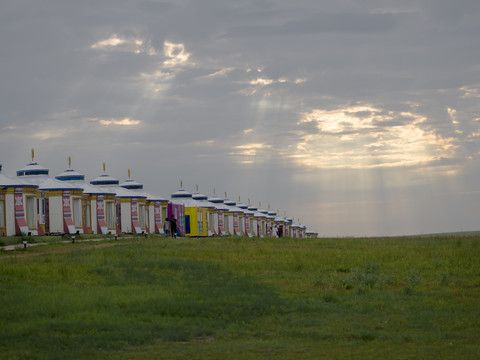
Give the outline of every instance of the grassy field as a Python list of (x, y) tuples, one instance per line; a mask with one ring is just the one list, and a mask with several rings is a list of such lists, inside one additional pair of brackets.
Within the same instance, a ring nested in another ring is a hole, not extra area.
[(41, 246), (0, 253), (0, 353), (2, 359), (322, 359), (479, 359), (480, 348), (480, 237), (432, 237), (294, 240), (229, 238), (181, 239), (154, 238)]

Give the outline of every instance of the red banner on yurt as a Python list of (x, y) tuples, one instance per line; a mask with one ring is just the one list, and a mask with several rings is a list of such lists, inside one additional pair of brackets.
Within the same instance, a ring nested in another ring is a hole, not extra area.
[(70, 191), (63, 191), (62, 199), (63, 209), (64, 231), (65, 233), (74, 234), (76, 233), (76, 229), (73, 223), (72, 217), (71, 202)]
[(251, 231), (250, 233), (250, 227), (249, 216), (247, 215), (245, 215), (245, 233), (248, 235), (250, 235)]
[(26, 223), (25, 216), (24, 206), (23, 201), (23, 188), (15, 188), (14, 194), (15, 222), (16, 233), (28, 234), (29, 229)]
[(137, 199), (132, 199), (131, 202), (131, 214), (132, 226), (132, 230), (133, 230), (138, 234), (142, 232), (142, 230), (139, 223), (138, 208), (138, 203)]
[(261, 221), (259, 218), (257, 221), (257, 234), (259, 237), (263, 237), (262, 226)]
[(157, 232), (163, 234), (164, 232), (162, 222), (161, 203), (159, 202), (155, 202), (154, 209), (154, 214), (155, 232)]
[(234, 233), (236, 235), (240, 234), (239, 233), (238, 216), (238, 214), (236, 213), (234, 213), (233, 216)]
[(219, 234), (223, 234), (225, 233), (224, 226), (223, 212), (221, 211), (219, 211), (218, 218), (218, 222)]
[(97, 225), (100, 230), (99, 232), (97, 228), (97, 233), (108, 234), (108, 228), (105, 221), (104, 200), (104, 196), (100, 194), (97, 198), (96, 204), (97, 220)]

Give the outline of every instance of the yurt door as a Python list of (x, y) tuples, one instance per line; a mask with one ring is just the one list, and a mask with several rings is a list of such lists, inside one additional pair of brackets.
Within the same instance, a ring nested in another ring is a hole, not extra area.
[(90, 202), (89, 200), (85, 200), (82, 204), (82, 221), (84, 225), (84, 232), (87, 234), (91, 234), (92, 232), (91, 219), (91, 207)]
[(186, 234), (190, 234), (190, 215), (185, 215), (185, 232)]

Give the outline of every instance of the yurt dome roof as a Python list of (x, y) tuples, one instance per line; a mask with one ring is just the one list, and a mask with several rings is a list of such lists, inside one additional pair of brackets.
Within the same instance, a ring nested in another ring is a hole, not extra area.
[(208, 202), (208, 197), (205, 195), (200, 193), (196, 193), (192, 195), (192, 199), (198, 202), (199, 203), (199, 207), (206, 208), (215, 208), (215, 204), (209, 201)]
[(256, 211), (254, 213), (254, 217), (262, 218), (266, 218), (266, 214)]
[(229, 208), (228, 207), (224, 205), (224, 199), (221, 198), (215, 195), (213, 197), (209, 197), (208, 200), (210, 202), (214, 204), (216, 210), (229, 210)]
[(268, 211), (267, 209), (259, 208), (258, 207), (258, 212), (262, 213), (266, 215), (268, 215)]
[(44, 175), (48, 176), (49, 172), (49, 169), (42, 166), (35, 162), (31, 162), (21, 169), (17, 171), (17, 176), (22, 177), (20, 176), (39, 175)]
[(208, 198), (208, 202), (209, 201), (215, 204), (221, 204), (219, 203), (223, 204), (224, 203), (224, 199), (221, 198), (215, 195), (213, 196)]
[(236, 206), (242, 209), (248, 209), (248, 206), (245, 204), (241, 203), (237, 203), (237, 204)]
[(183, 189), (181, 189), (171, 194), (171, 198), (173, 199), (180, 198), (192, 198), (192, 194)]
[(95, 185), (118, 185), (120, 181), (107, 174), (103, 174), (91, 181), (90, 180), (90, 184)]
[(196, 193), (192, 195), (192, 198), (195, 200), (208, 200), (208, 197), (205, 195), (200, 193)]
[(55, 177), (55, 179), (63, 181), (84, 181), (86, 176), (72, 169), (68, 169), (63, 172)]
[(237, 213), (244, 213), (244, 209), (242, 209), (237, 206), (236, 207), (236, 202), (231, 200), (225, 199), (224, 203), (225, 207), (227, 207), (230, 212)]
[(135, 189), (135, 190), (139, 189), (143, 189), (143, 184), (137, 182), (131, 179), (127, 179), (121, 184), (120, 185), (120, 186), (131, 190), (131, 189)]

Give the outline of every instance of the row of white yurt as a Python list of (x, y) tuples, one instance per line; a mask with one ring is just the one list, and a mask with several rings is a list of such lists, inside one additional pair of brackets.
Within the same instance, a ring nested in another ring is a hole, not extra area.
[(104, 173), (89, 184), (85, 182), (85, 176), (77, 172), (71, 168), (71, 161), (69, 157), (69, 168), (54, 179), (48, 178), (48, 170), (34, 162), (32, 149), (32, 162), (17, 172), (17, 178), (39, 186), (37, 208), (38, 233), (104, 233), (140, 233), (147, 232), (149, 223), (159, 232), (163, 231), (160, 202), (167, 201), (151, 194), (150, 201), (147, 205), (149, 195), (140, 191), (129, 190), (127, 181), (124, 187), (119, 185), (119, 181), (106, 174), (104, 164)]
[[(275, 226), (283, 228), (283, 236), (306, 237), (306, 227), (278, 215), (274, 212), (253, 206), (249, 206), (227, 199), (222, 199), (214, 194), (211, 198), (199, 193), (191, 194), (182, 189), (173, 194), (170, 202), (156, 195), (144, 191), (143, 185), (132, 180), (129, 173), (127, 180), (123, 183), (107, 174), (105, 168), (102, 175), (87, 183), (84, 176), (71, 168), (71, 162), (69, 158), (69, 168), (53, 179), (49, 177), (49, 170), (35, 162), (32, 148), (32, 161), (17, 172), (17, 178), (8, 178), (4, 174), (0, 186), (0, 234), (24, 233), (28, 234), (63, 233), (162, 233), (166, 223), (166, 217), (178, 216), (178, 227), (189, 236), (231, 235), (264, 237), (276, 235)], [(12, 212), (15, 207), (15, 228), (13, 231)], [(185, 217), (189, 221), (185, 225)]]

